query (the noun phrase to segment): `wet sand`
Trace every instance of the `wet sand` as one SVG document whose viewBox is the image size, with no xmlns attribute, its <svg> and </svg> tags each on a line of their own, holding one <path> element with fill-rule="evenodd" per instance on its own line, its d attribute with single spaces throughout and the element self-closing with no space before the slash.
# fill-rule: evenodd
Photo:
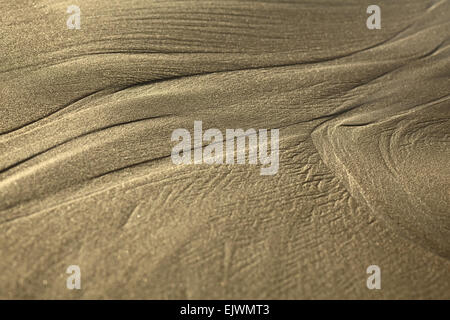
<svg viewBox="0 0 450 320">
<path fill-rule="evenodd" d="M 370 1 L 360 0 L 274 1 L 80 1 L 81 30 L 66 29 L 68 1 L 0 1 L 2 11 L 0 43 L 0 298 L 89 299 L 312 299 L 450 299 L 450 95 L 450 2 L 426 0 Z M 171 133 L 179 127 L 192 131 L 195 120 L 203 121 L 203 129 L 280 128 L 280 163 L 277 175 L 261 177 L 259 165 L 173 165 Z M 366 267 L 378 264 L 382 273 L 382 290 L 367 290 Z M 366 8 L 373 3 L 381 6 L 382 29 L 368 31 Z M 82 290 L 66 289 L 67 266 L 80 265 L 82 277 Z"/>
</svg>

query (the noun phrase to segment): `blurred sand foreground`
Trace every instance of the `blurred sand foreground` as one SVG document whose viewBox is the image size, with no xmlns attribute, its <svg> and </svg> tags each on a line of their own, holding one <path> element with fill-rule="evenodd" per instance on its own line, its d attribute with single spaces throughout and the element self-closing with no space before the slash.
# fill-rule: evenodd
<svg viewBox="0 0 450 320">
<path fill-rule="evenodd" d="M 0 0 L 0 269 L 0 298 L 104 298 L 251 299 L 354 298 L 373 299 L 396 298 L 450 298 L 450 95 L 450 2 L 429 0 L 261 1 L 145 1 L 16 1 Z M 279 129 L 279 169 L 276 175 L 262 176 L 258 165 L 204 164 L 176 165 L 171 162 L 172 132 L 179 127 L 192 131 L 195 120 L 203 121 L 203 129 Z M 366 8 L 374 3 L 381 7 L 381 30 L 368 30 Z M 81 270 L 81 290 L 66 289 L 67 266 L 78 265 Z M 368 290 L 366 268 L 377 264 L 381 270 L 381 290 Z M 67 7 L 74 4 L 81 8 L 81 29 L 67 29 Z"/>
</svg>

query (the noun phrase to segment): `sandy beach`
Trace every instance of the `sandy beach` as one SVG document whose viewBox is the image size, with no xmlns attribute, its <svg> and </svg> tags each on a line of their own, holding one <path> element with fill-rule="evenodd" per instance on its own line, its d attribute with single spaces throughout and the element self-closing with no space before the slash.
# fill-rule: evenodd
<svg viewBox="0 0 450 320">
<path fill-rule="evenodd" d="M 0 182 L 0 299 L 450 299 L 450 1 L 418 0 L 334 0 L 128 1 L 14 1 L 0 0 Z M 177 128 L 194 133 L 194 121 L 202 121 L 202 131 L 213 128 L 224 135 L 230 129 L 279 129 L 279 163 L 275 174 L 262 175 L 259 157 L 256 164 L 205 163 L 174 164 L 171 156 L 175 143 L 170 137 Z M 382 290 L 368 290 L 366 268 L 372 264 L 381 267 Z M 71 264 L 81 267 L 82 290 L 66 289 L 67 269 Z M 368 6 L 375 4 L 381 8 L 381 29 L 370 30 L 366 25 Z M 81 29 L 68 29 L 69 5 L 80 7 Z M 205 151 L 206 143 L 193 143 L 192 153 Z"/>
</svg>

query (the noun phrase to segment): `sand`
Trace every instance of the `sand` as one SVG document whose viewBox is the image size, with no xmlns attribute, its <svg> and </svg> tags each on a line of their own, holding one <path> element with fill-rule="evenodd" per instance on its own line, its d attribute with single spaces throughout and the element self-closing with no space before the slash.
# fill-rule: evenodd
<svg viewBox="0 0 450 320">
<path fill-rule="evenodd" d="M 0 41 L 0 298 L 6 299 L 335 299 L 450 299 L 450 147 L 450 2 L 426 0 L 264 1 L 144 1 L 0 1 L 2 11 Z M 220 164 L 174 165 L 171 160 L 171 132 L 180 127 L 192 131 L 195 120 L 203 120 L 203 129 L 280 129 L 280 161 L 278 174 L 262 177 L 259 166 Z M 368 30 L 366 8 L 373 3 L 381 6 L 382 29 Z M 382 290 L 368 290 L 366 268 L 374 264 L 381 268 Z M 81 30 L 68 30 L 66 8 L 73 3 L 81 8 Z M 67 266 L 80 266 L 82 290 L 66 289 Z"/>
</svg>

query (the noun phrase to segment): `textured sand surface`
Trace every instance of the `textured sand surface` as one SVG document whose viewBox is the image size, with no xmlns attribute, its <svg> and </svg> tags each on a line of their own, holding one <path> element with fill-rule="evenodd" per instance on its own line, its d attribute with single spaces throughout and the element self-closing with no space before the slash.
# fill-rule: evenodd
<svg viewBox="0 0 450 320">
<path fill-rule="evenodd" d="M 265 299 L 342 298 L 450 298 L 450 1 L 415 0 L 215 1 L 92 1 L 0 1 L 0 284 L 0 298 L 171 298 L 186 299 L 229 298 Z M 203 120 L 203 128 L 280 128 L 280 167 L 277 175 L 261 177 L 258 165 L 174 165 L 171 160 L 171 133 L 178 128 L 193 129 L 194 120 Z M 366 8 L 373 3 L 382 8 L 382 30 L 368 30 Z M 68 265 L 80 265 L 83 289 L 70 291 L 66 287 Z M 382 271 L 382 290 L 368 290 L 366 268 L 375 263 Z M 73 3 L 81 7 L 81 30 L 68 30 L 66 8 Z"/>
</svg>

